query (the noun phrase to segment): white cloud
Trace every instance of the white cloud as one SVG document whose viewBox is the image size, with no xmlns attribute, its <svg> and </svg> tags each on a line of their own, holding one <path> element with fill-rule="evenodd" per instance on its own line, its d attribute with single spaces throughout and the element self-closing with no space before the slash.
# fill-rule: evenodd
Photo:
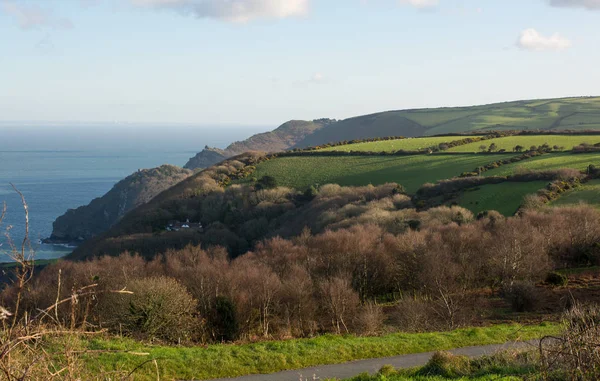
<svg viewBox="0 0 600 381">
<path fill-rule="evenodd" d="M 186 14 L 190 14 L 200 18 L 212 18 L 237 23 L 242 23 L 251 21 L 257 19 L 278 19 L 308 14 L 309 4 L 309 0 L 129 0 L 133 5 L 144 7 L 170 9 Z"/>
<path fill-rule="evenodd" d="M 417 8 L 428 8 L 435 7 L 439 4 L 439 0 L 400 0 L 400 4 L 410 5 Z"/>
<path fill-rule="evenodd" d="M 558 7 L 584 8 L 591 10 L 600 10 L 600 0 L 547 0 L 551 6 Z"/>
<path fill-rule="evenodd" d="M 531 28 L 523 31 L 517 42 L 517 46 L 523 49 L 533 51 L 546 51 L 551 50 L 558 51 L 566 49 L 572 45 L 570 40 L 557 33 L 547 37 L 538 32 L 536 29 Z"/>
<path fill-rule="evenodd" d="M 13 17 L 22 29 L 50 28 L 55 29 L 69 29 L 73 27 L 72 22 L 68 19 L 55 16 L 50 10 L 37 6 L 20 4 L 15 1 L 9 0 L 0 0 L 0 10 L 4 13 Z"/>
</svg>

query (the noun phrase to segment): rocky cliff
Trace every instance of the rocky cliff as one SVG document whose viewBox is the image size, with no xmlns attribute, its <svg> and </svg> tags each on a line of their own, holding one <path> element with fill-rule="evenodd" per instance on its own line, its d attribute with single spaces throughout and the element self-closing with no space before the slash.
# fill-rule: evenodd
<svg viewBox="0 0 600 381">
<path fill-rule="evenodd" d="M 76 243 L 91 238 L 104 232 L 117 222 L 130 210 L 149 201 L 160 193 L 192 175 L 193 171 L 169 165 L 164 165 L 157 168 L 140 170 L 120 181 L 105 195 L 92 201 L 88 205 L 69 210 L 63 215 L 57 218 L 53 224 L 52 236 L 43 242 L 47 243 Z"/>
</svg>

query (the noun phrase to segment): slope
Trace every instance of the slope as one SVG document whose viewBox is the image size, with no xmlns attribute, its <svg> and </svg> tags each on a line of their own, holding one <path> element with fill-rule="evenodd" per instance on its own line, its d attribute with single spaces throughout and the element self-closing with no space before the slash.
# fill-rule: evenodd
<svg viewBox="0 0 600 381">
<path fill-rule="evenodd" d="M 293 120 L 285 123 L 273 131 L 254 135 L 246 140 L 232 143 L 224 150 L 210 147 L 206 147 L 192 158 L 185 164 L 184 168 L 192 169 L 206 168 L 230 157 L 250 151 L 257 151 L 274 152 L 286 150 L 304 138 L 327 125 L 335 122 L 334 120 L 326 119 L 318 119 L 320 120 L 307 121 Z"/>
<path fill-rule="evenodd" d="M 303 148 L 337 141 L 392 136 L 403 136 L 412 137 L 478 131 L 507 130 L 587 130 L 600 129 L 600 97 L 580 97 L 543 100 L 528 100 L 467 107 L 422 109 L 391 111 L 356 117 L 333 123 L 315 132 L 296 144 L 294 148 Z"/>
</svg>

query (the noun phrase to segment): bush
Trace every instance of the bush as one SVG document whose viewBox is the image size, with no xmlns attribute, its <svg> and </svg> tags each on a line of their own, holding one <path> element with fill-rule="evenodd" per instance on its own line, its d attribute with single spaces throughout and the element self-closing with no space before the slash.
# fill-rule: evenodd
<svg viewBox="0 0 600 381">
<path fill-rule="evenodd" d="M 568 283 L 568 278 L 564 275 L 557 272 L 549 272 L 545 278 L 545 282 L 550 285 L 557 286 L 566 286 Z"/>
<path fill-rule="evenodd" d="M 540 299 L 540 294 L 533 284 L 529 282 L 515 282 L 510 289 L 504 291 L 505 297 L 510 303 L 513 310 L 517 312 L 529 312 L 534 310 L 538 307 Z"/>
<path fill-rule="evenodd" d="M 263 176 L 257 181 L 256 186 L 257 189 L 272 189 L 277 187 L 277 181 L 274 177 L 270 176 Z"/>
<path fill-rule="evenodd" d="M 372 303 L 368 303 L 362 306 L 357 317 L 357 324 L 360 331 L 362 335 L 371 336 L 376 335 L 380 333 L 383 327 L 385 316 L 383 311 L 381 307 L 376 305 Z"/>
<path fill-rule="evenodd" d="M 126 288 L 134 293 L 130 295 L 114 295 L 109 302 L 113 304 L 113 313 L 117 318 L 119 325 L 113 328 L 132 335 L 141 335 L 149 339 L 158 339 L 173 342 L 187 341 L 193 338 L 198 327 L 198 321 L 195 317 L 197 302 L 191 295 L 184 286 L 174 279 L 166 277 L 154 277 L 134 280 Z"/>
<path fill-rule="evenodd" d="M 215 301 L 215 308 L 213 321 L 214 337 L 219 341 L 232 341 L 236 340 L 239 332 L 239 327 L 236 315 L 236 311 L 235 304 L 229 299 L 225 297 L 217 297 Z"/>
<path fill-rule="evenodd" d="M 457 356 L 447 352 L 436 352 L 425 366 L 418 371 L 419 375 L 430 376 L 439 376 L 447 378 L 454 378 L 466 376 L 471 373 L 470 366 L 470 362 L 468 358 L 464 356 Z"/>
</svg>

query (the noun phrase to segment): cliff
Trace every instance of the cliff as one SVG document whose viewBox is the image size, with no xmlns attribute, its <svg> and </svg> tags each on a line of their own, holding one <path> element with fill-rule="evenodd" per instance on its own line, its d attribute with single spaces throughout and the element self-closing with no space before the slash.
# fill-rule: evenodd
<svg viewBox="0 0 600 381">
<path fill-rule="evenodd" d="M 69 210 L 55 220 L 51 237 L 43 241 L 47 243 L 75 243 L 91 238 L 104 232 L 116 223 L 129 211 L 149 201 L 160 193 L 192 175 L 192 171 L 174 166 L 164 165 L 157 168 L 140 170 L 120 181 L 105 195 L 92 201 L 88 205 Z"/>
</svg>

